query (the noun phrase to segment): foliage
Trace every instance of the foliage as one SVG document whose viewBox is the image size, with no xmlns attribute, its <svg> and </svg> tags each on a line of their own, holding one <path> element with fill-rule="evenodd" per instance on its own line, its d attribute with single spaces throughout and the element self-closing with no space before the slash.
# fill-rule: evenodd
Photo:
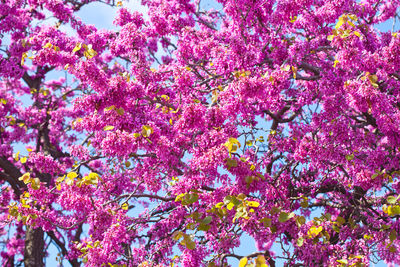
<svg viewBox="0 0 400 267">
<path fill-rule="evenodd" d="M 400 264 L 400 167 L 400 35 L 394 29 L 381 31 L 383 23 L 396 22 L 399 0 L 298 0 L 220 0 L 210 6 L 197 0 L 142 0 L 148 11 L 144 14 L 128 10 L 121 1 L 104 1 L 118 10 L 114 29 L 104 30 L 82 22 L 76 13 L 92 1 L 82 0 L 6 0 L 0 2 L 1 51 L 0 56 L 0 210 L 3 266 L 13 266 L 24 261 L 24 266 L 42 266 L 48 242 L 53 242 L 60 250 L 59 261 L 68 260 L 72 266 L 169 266 L 179 263 L 183 266 L 222 266 L 230 258 L 240 259 L 239 266 L 274 266 L 278 259 L 292 266 L 365 266 L 377 260 Z M 249 255 L 236 255 L 234 251 L 244 233 L 254 238 L 258 250 Z M 54 24 L 46 22 L 49 15 L 56 19 Z M 274 251 L 274 242 L 283 249 Z"/>
</svg>

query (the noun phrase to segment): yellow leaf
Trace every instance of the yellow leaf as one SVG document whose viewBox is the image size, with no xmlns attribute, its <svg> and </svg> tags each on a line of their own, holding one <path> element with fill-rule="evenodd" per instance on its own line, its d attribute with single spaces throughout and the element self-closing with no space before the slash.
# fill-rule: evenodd
<svg viewBox="0 0 400 267">
<path fill-rule="evenodd" d="M 125 112 L 123 108 L 118 108 L 117 111 L 118 114 L 122 116 L 123 114 L 124 116 L 124 112 Z"/>
<path fill-rule="evenodd" d="M 50 43 L 48 42 L 42 47 L 45 48 L 51 48 L 54 46 Z"/>
<path fill-rule="evenodd" d="M 154 132 L 152 127 L 147 125 L 143 125 L 145 126 L 142 126 L 142 134 L 144 137 L 148 137 Z"/>
<path fill-rule="evenodd" d="M 85 57 L 90 59 L 97 55 L 97 53 L 92 47 L 92 45 L 83 45 L 85 49 L 84 54 Z"/>
<path fill-rule="evenodd" d="M 18 151 L 18 152 L 14 154 L 14 159 L 15 161 L 19 161 L 19 157 L 20 151 Z"/>
<path fill-rule="evenodd" d="M 246 266 L 248 261 L 247 257 L 243 257 L 239 262 L 239 267 L 245 267 Z"/>
<path fill-rule="evenodd" d="M 228 210 L 232 210 L 235 205 L 231 202 L 229 204 L 228 202 L 227 208 Z"/>
<path fill-rule="evenodd" d="M 224 144 L 227 148 L 229 152 L 229 153 L 233 153 L 237 151 L 237 149 L 241 146 L 239 141 L 237 139 L 230 137 L 226 143 Z"/>
<path fill-rule="evenodd" d="M 260 205 L 261 204 L 255 201 L 248 201 L 247 204 L 249 207 L 259 207 Z"/>
<path fill-rule="evenodd" d="M 115 109 L 115 106 L 114 105 L 104 108 L 104 111 L 109 111 Z"/>
<path fill-rule="evenodd" d="M 25 58 L 27 58 L 27 52 L 24 52 L 22 55 L 21 62 L 21 66 L 25 65 L 24 64 Z"/>
<path fill-rule="evenodd" d="M 175 199 L 175 202 L 181 201 L 186 194 L 187 193 L 183 193 L 178 195 L 177 195 Z"/>
<path fill-rule="evenodd" d="M 19 180 L 25 182 L 23 183 L 28 184 L 31 180 L 30 173 L 25 173 L 24 175 L 19 178 Z"/>
<path fill-rule="evenodd" d="M 32 189 L 37 190 L 40 188 L 40 182 L 39 178 L 35 178 L 31 180 L 31 185 Z"/>
<path fill-rule="evenodd" d="M 346 15 L 342 15 L 339 19 L 338 22 L 335 27 L 337 29 L 341 27 L 344 23 L 344 18 L 346 18 Z"/>
<path fill-rule="evenodd" d="M 121 205 L 121 208 L 124 210 L 128 210 L 129 206 L 127 203 L 125 203 Z"/>
<path fill-rule="evenodd" d="M 106 126 L 102 129 L 105 131 L 107 131 L 112 130 L 116 127 L 112 126 L 108 125 L 110 126 Z"/>
<path fill-rule="evenodd" d="M 336 67 L 339 62 L 340 61 L 336 60 L 335 59 L 333 67 L 336 68 Z"/>
<path fill-rule="evenodd" d="M 26 164 L 27 158 L 28 157 L 25 157 L 21 158 L 20 162 L 24 164 L 25 162 Z"/>
<path fill-rule="evenodd" d="M 77 44 L 76 42 L 76 45 L 73 50 L 72 52 L 74 53 L 80 50 L 82 46 L 82 43 L 78 42 Z"/>
<path fill-rule="evenodd" d="M 319 233 L 323 230 L 322 226 L 316 227 L 317 226 L 313 226 L 308 230 L 308 234 L 309 238 L 313 238 L 319 235 Z"/>
<path fill-rule="evenodd" d="M 65 178 L 65 183 L 69 186 L 73 185 L 74 183 L 74 178 L 69 177 L 68 176 L 66 180 Z"/>
<path fill-rule="evenodd" d="M 264 256 L 262 255 L 258 255 L 255 261 L 256 265 L 256 267 L 261 267 L 266 266 L 266 260 Z"/>
<path fill-rule="evenodd" d="M 77 177 L 79 175 L 75 172 L 69 172 L 67 175 L 68 178 L 73 179 Z"/>
</svg>

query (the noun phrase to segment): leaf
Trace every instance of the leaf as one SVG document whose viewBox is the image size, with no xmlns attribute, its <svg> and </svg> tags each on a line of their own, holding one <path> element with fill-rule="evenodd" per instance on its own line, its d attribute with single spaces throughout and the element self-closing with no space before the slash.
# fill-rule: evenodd
<svg viewBox="0 0 400 267">
<path fill-rule="evenodd" d="M 202 223 L 206 224 L 210 224 L 212 220 L 212 216 L 208 216 L 204 218 L 202 222 Z"/>
<path fill-rule="evenodd" d="M 246 141 L 246 145 L 248 146 L 252 146 L 253 144 L 253 140 L 248 140 L 250 141 Z"/>
<path fill-rule="evenodd" d="M 304 223 L 305 225 L 306 220 L 304 216 L 299 216 L 297 217 L 296 218 L 296 223 L 298 227 L 301 227 Z"/>
<path fill-rule="evenodd" d="M 309 206 L 308 199 L 307 197 L 304 197 L 300 204 L 301 207 L 305 209 L 306 208 Z"/>
<path fill-rule="evenodd" d="M 127 203 L 123 203 L 121 206 L 122 209 L 124 210 L 128 210 L 129 209 L 129 205 Z"/>
<path fill-rule="evenodd" d="M 27 157 L 22 157 L 20 160 L 21 163 L 23 164 L 27 162 Z"/>
<path fill-rule="evenodd" d="M 115 109 L 115 106 L 114 105 L 104 108 L 104 111 L 109 111 Z"/>
<path fill-rule="evenodd" d="M 83 44 L 84 49 L 85 47 L 84 56 L 89 59 L 90 59 L 97 55 L 97 52 L 93 49 L 91 44 L 87 45 Z"/>
<path fill-rule="evenodd" d="M 183 193 L 178 195 L 177 195 L 175 199 L 175 202 L 181 201 L 183 198 L 187 193 Z"/>
<path fill-rule="evenodd" d="M 235 205 L 231 202 L 227 205 L 227 209 L 229 210 L 232 210 Z"/>
<path fill-rule="evenodd" d="M 395 239 L 396 241 L 397 236 L 397 232 L 393 229 L 393 231 L 392 229 L 389 235 L 389 238 L 392 243 Z"/>
<path fill-rule="evenodd" d="M 29 184 L 27 183 L 31 182 L 31 180 L 30 173 L 25 173 L 24 175 L 19 178 L 19 180 L 24 182 L 25 184 Z"/>
<path fill-rule="evenodd" d="M 294 213 L 290 213 L 290 214 L 285 212 L 281 212 L 278 219 L 279 222 L 283 223 L 294 217 L 295 215 Z"/>
<path fill-rule="evenodd" d="M 260 205 L 260 203 L 255 201 L 247 201 L 247 205 L 250 207 L 259 207 Z"/>
<path fill-rule="evenodd" d="M 205 224 L 201 223 L 197 229 L 200 231 L 207 231 L 212 227 L 209 225 Z"/>
<path fill-rule="evenodd" d="M 393 196 L 388 196 L 387 198 L 387 202 L 390 204 L 396 204 L 397 200 L 397 198 Z"/>
<path fill-rule="evenodd" d="M 99 177 L 101 177 L 96 173 L 92 172 L 87 176 L 86 176 L 84 180 L 85 180 L 85 184 L 90 184 L 95 185 L 97 186 L 99 181 Z"/>
<path fill-rule="evenodd" d="M 180 231 L 176 232 L 174 232 L 172 236 L 172 239 L 176 241 L 178 241 L 183 235 L 184 234 Z"/>
<path fill-rule="evenodd" d="M 322 226 L 317 227 L 313 225 L 308 231 L 308 234 L 309 238 L 313 238 L 319 235 L 319 233 L 323 230 Z"/>
<path fill-rule="evenodd" d="M 345 156 L 346 160 L 350 161 L 354 159 L 354 154 L 349 154 L 351 155 L 347 155 Z"/>
<path fill-rule="evenodd" d="M 261 267 L 266 265 L 266 260 L 264 256 L 262 255 L 258 255 L 256 259 L 255 260 L 256 267 Z"/>
<path fill-rule="evenodd" d="M 299 247 L 303 246 L 304 242 L 304 238 L 303 237 L 299 237 L 296 242 L 297 246 Z"/>
<path fill-rule="evenodd" d="M 108 126 L 106 126 L 102 129 L 105 131 L 113 130 L 115 127 L 110 125 Z"/>
<path fill-rule="evenodd" d="M 123 108 L 119 108 L 118 107 L 117 112 L 120 116 L 124 115 L 124 111 L 125 112 Z"/>
<path fill-rule="evenodd" d="M 32 178 L 31 185 L 32 189 L 34 190 L 38 190 L 40 187 L 40 182 L 39 178 L 34 178 L 33 180 Z"/>
<path fill-rule="evenodd" d="M 227 158 L 226 161 L 226 163 L 229 171 L 232 167 L 237 167 L 238 165 L 237 161 L 234 159 Z"/>
<path fill-rule="evenodd" d="M 335 69 L 336 67 L 339 62 L 338 60 L 335 60 L 333 66 Z"/>
<path fill-rule="evenodd" d="M 239 262 L 239 267 L 245 267 L 247 265 L 248 259 L 247 257 L 243 257 Z"/>
<path fill-rule="evenodd" d="M 82 43 L 78 42 L 77 44 L 76 42 L 76 45 L 72 51 L 74 53 L 80 50 L 82 46 Z"/>
<path fill-rule="evenodd" d="M 142 134 L 144 137 L 148 137 L 154 132 L 152 127 L 147 125 L 143 125 L 145 126 L 142 126 Z"/>
<path fill-rule="evenodd" d="M 74 178 L 69 177 L 68 176 L 66 180 L 65 178 L 65 183 L 69 186 L 73 185 L 74 183 Z"/>
<path fill-rule="evenodd" d="M 343 217 L 339 216 L 336 218 L 336 223 L 340 226 L 344 224 L 346 221 Z"/>
<path fill-rule="evenodd" d="M 19 157 L 20 151 L 18 151 L 18 152 L 13 155 L 15 156 L 13 156 L 15 161 L 19 161 Z"/>
<path fill-rule="evenodd" d="M 73 179 L 77 177 L 79 175 L 75 172 L 69 172 L 67 175 L 68 178 Z"/>
<path fill-rule="evenodd" d="M 230 137 L 226 143 L 223 145 L 228 149 L 229 153 L 233 153 L 237 151 L 237 149 L 241 147 L 240 143 L 237 139 Z"/>
</svg>

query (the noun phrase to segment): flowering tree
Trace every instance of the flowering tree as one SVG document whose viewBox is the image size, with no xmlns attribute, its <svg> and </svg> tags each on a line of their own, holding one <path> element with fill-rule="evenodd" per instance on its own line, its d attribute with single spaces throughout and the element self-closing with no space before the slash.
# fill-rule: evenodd
<svg viewBox="0 0 400 267">
<path fill-rule="evenodd" d="M 199 0 L 142 0 L 149 12 L 145 15 L 123 8 L 123 2 L 103 1 L 119 10 L 114 22 L 117 30 L 102 30 L 82 22 L 76 14 L 90 0 L 1 0 L 0 5 L 0 31 L 2 44 L 0 58 L 0 157 L 2 266 L 43 266 L 48 244 L 53 242 L 60 251 L 58 259 L 74 266 L 161 266 L 179 263 L 183 266 L 222 266 L 231 258 L 240 259 L 239 266 L 275 266 L 277 259 L 291 266 L 364 266 L 379 260 L 400 264 L 400 36 L 395 30 L 399 0 L 276 0 L 220 0 L 209 9 Z M 249 255 L 237 255 L 234 251 L 244 233 L 254 238 L 258 250 Z M 380 31 L 377 25 L 393 22 L 393 30 Z M 45 23 L 52 16 L 55 23 Z"/>
</svg>

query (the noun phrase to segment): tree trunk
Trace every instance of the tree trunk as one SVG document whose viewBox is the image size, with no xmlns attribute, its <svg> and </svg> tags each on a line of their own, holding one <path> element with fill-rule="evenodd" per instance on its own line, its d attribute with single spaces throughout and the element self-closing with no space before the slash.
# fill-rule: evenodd
<svg viewBox="0 0 400 267">
<path fill-rule="evenodd" d="M 39 228 L 35 229 L 31 227 L 27 226 L 25 238 L 24 262 L 24 267 L 44 267 L 44 234 L 43 230 Z"/>
</svg>

